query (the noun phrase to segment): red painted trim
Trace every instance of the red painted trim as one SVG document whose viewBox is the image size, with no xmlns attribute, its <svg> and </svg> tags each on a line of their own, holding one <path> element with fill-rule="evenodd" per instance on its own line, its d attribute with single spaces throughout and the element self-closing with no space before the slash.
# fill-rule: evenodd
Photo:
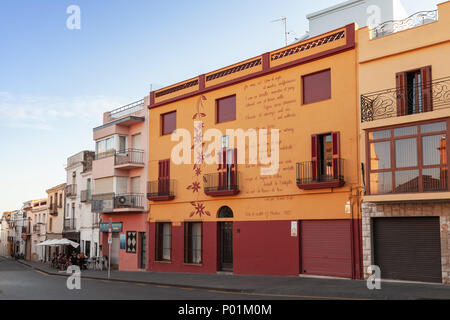
<svg viewBox="0 0 450 320">
<path fill-rule="evenodd" d="M 346 45 L 327 50 L 280 65 L 270 68 L 264 69 L 264 54 L 263 57 L 263 70 L 258 72 L 227 81 L 205 88 L 169 99 L 157 103 L 151 104 L 148 108 L 150 109 L 175 102 L 181 100 L 211 91 L 232 85 L 255 78 L 267 75 L 279 71 L 327 57 L 350 50 L 355 48 L 355 24 L 353 23 L 346 26 L 346 34 L 345 34 L 347 41 Z M 341 27 L 335 30 L 343 29 Z"/>
<path fill-rule="evenodd" d="M 332 188 L 341 187 L 346 183 L 343 181 L 334 181 L 330 182 L 315 182 L 308 184 L 297 184 L 298 188 L 305 190 L 309 190 L 325 188 Z"/>
<path fill-rule="evenodd" d="M 155 91 L 151 91 L 150 94 L 150 106 L 154 104 L 155 104 Z"/>
<path fill-rule="evenodd" d="M 229 196 L 238 194 L 241 191 L 239 190 L 219 190 L 215 191 L 205 191 L 205 194 L 211 196 Z"/>
<path fill-rule="evenodd" d="M 262 67 L 263 71 L 271 69 L 270 68 L 270 52 L 269 52 L 262 54 Z"/>
<path fill-rule="evenodd" d="M 172 200 L 176 197 L 174 196 L 157 196 L 151 197 L 151 196 L 149 197 L 148 195 L 147 199 L 151 201 L 163 201 Z"/>
<path fill-rule="evenodd" d="M 203 74 L 199 76 L 199 90 L 203 90 L 205 87 L 206 80 L 205 79 L 205 74 Z"/>
</svg>

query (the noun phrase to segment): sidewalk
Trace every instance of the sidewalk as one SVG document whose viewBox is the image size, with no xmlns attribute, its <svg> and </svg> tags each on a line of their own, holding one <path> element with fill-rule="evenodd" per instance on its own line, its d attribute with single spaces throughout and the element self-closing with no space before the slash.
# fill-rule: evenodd
<svg viewBox="0 0 450 320">
<path fill-rule="evenodd" d="M 366 285 L 366 281 L 340 279 L 306 278 L 291 276 L 260 276 L 217 274 L 203 274 L 144 272 L 111 271 L 111 278 L 108 279 L 107 271 L 82 270 L 82 279 L 92 279 L 127 282 L 198 289 L 216 290 L 239 293 L 271 295 L 282 295 L 320 299 L 380 299 L 384 300 L 413 299 L 450 299 L 450 285 L 397 282 L 390 282 L 382 281 L 381 290 L 369 290 Z M 43 263 L 18 260 L 18 262 L 50 275 L 67 276 L 65 272 L 56 270 Z"/>
</svg>

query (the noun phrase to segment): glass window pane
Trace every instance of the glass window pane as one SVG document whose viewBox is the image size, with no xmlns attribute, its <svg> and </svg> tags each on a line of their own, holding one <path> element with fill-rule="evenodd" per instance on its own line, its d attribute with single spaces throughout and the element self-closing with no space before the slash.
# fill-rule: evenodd
<svg viewBox="0 0 450 320">
<path fill-rule="evenodd" d="M 370 151 L 370 160 L 371 170 L 389 169 L 391 167 L 390 163 L 391 159 L 390 148 L 390 142 L 388 141 L 386 142 L 371 143 L 370 146 L 371 150 Z"/>
<path fill-rule="evenodd" d="M 396 165 L 397 168 L 414 167 L 418 166 L 417 155 L 417 138 L 411 138 L 407 139 L 396 140 L 395 143 Z"/>
<path fill-rule="evenodd" d="M 374 140 L 379 139 L 383 139 L 390 138 L 391 136 L 391 130 L 384 130 L 382 131 L 378 131 L 370 132 L 369 135 L 369 139 Z"/>
<path fill-rule="evenodd" d="M 446 129 L 446 122 L 440 122 L 436 123 L 432 123 L 430 124 L 421 125 L 421 133 L 435 132 L 440 131 L 445 131 Z"/>
<path fill-rule="evenodd" d="M 414 127 L 406 127 L 398 128 L 394 129 L 394 136 L 397 137 L 404 136 L 413 135 L 417 134 L 417 126 L 412 126 Z"/>
<path fill-rule="evenodd" d="M 434 136 L 427 136 L 422 138 L 423 158 L 423 165 L 442 165 L 447 163 L 446 140 L 446 135 L 436 135 Z"/>
<path fill-rule="evenodd" d="M 381 173 L 374 173 L 370 174 L 370 194 L 380 194 L 391 193 L 392 191 L 392 173 L 390 172 L 383 172 Z"/>
<path fill-rule="evenodd" d="M 395 174 L 395 192 L 397 193 L 418 192 L 419 190 L 419 182 L 418 184 L 419 176 L 419 171 L 417 170 L 408 170 L 404 171 L 396 171 Z"/>
<path fill-rule="evenodd" d="M 447 172 L 448 172 L 447 168 L 433 168 L 429 169 L 423 169 L 422 171 L 423 183 L 423 187 L 424 191 L 429 191 L 446 190 L 447 188 Z"/>
</svg>

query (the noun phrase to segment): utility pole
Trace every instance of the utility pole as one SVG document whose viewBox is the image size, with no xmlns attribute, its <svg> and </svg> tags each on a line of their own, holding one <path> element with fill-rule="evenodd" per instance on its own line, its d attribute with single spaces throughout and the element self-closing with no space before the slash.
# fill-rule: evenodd
<svg viewBox="0 0 450 320">
<path fill-rule="evenodd" d="M 284 25 L 284 30 L 285 44 L 287 47 L 288 43 L 288 36 L 289 32 L 287 30 L 287 18 L 283 16 L 281 17 L 280 18 L 280 19 L 275 20 L 271 21 L 272 23 L 281 21 Z"/>
</svg>

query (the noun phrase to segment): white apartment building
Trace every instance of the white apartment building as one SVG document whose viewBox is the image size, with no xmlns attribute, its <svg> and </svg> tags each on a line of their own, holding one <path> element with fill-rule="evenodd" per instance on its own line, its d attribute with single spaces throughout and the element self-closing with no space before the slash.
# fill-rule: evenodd
<svg viewBox="0 0 450 320">
<path fill-rule="evenodd" d="M 44 199 L 34 200 L 31 202 L 32 206 L 31 211 L 31 218 L 30 220 L 32 228 L 31 235 L 31 261 L 44 261 L 45 255 L 45 247 L 41 246 L 38 246 L 38 244 L 46 240 L 46 223 L 48 211 L 47 198 Z"/>
<path fill-rule="evenodd" d="M 6 215 L 2 214 L 0 218 L 0 256 L 5 256 L 3 257 L 9 256 L 9 247 L 8 243 L 9 231 L 9 224 L 8 219 Z"/>
<path fill-rule="evenodd" d="M 91 212 L 92 186 L 93 186 L 92 173 L 92 162 L 95 155 L 94 151 L 82 151 L 68 158 L 66 170 L 67 177 L 65 194 L 66 198 L 64 218 L 63 237 L 76 242 L 80 244 L 79 251 L 84 253 L 88 256 L 97 256 L 99 253 L 99 214 Z"/>
</svg>

